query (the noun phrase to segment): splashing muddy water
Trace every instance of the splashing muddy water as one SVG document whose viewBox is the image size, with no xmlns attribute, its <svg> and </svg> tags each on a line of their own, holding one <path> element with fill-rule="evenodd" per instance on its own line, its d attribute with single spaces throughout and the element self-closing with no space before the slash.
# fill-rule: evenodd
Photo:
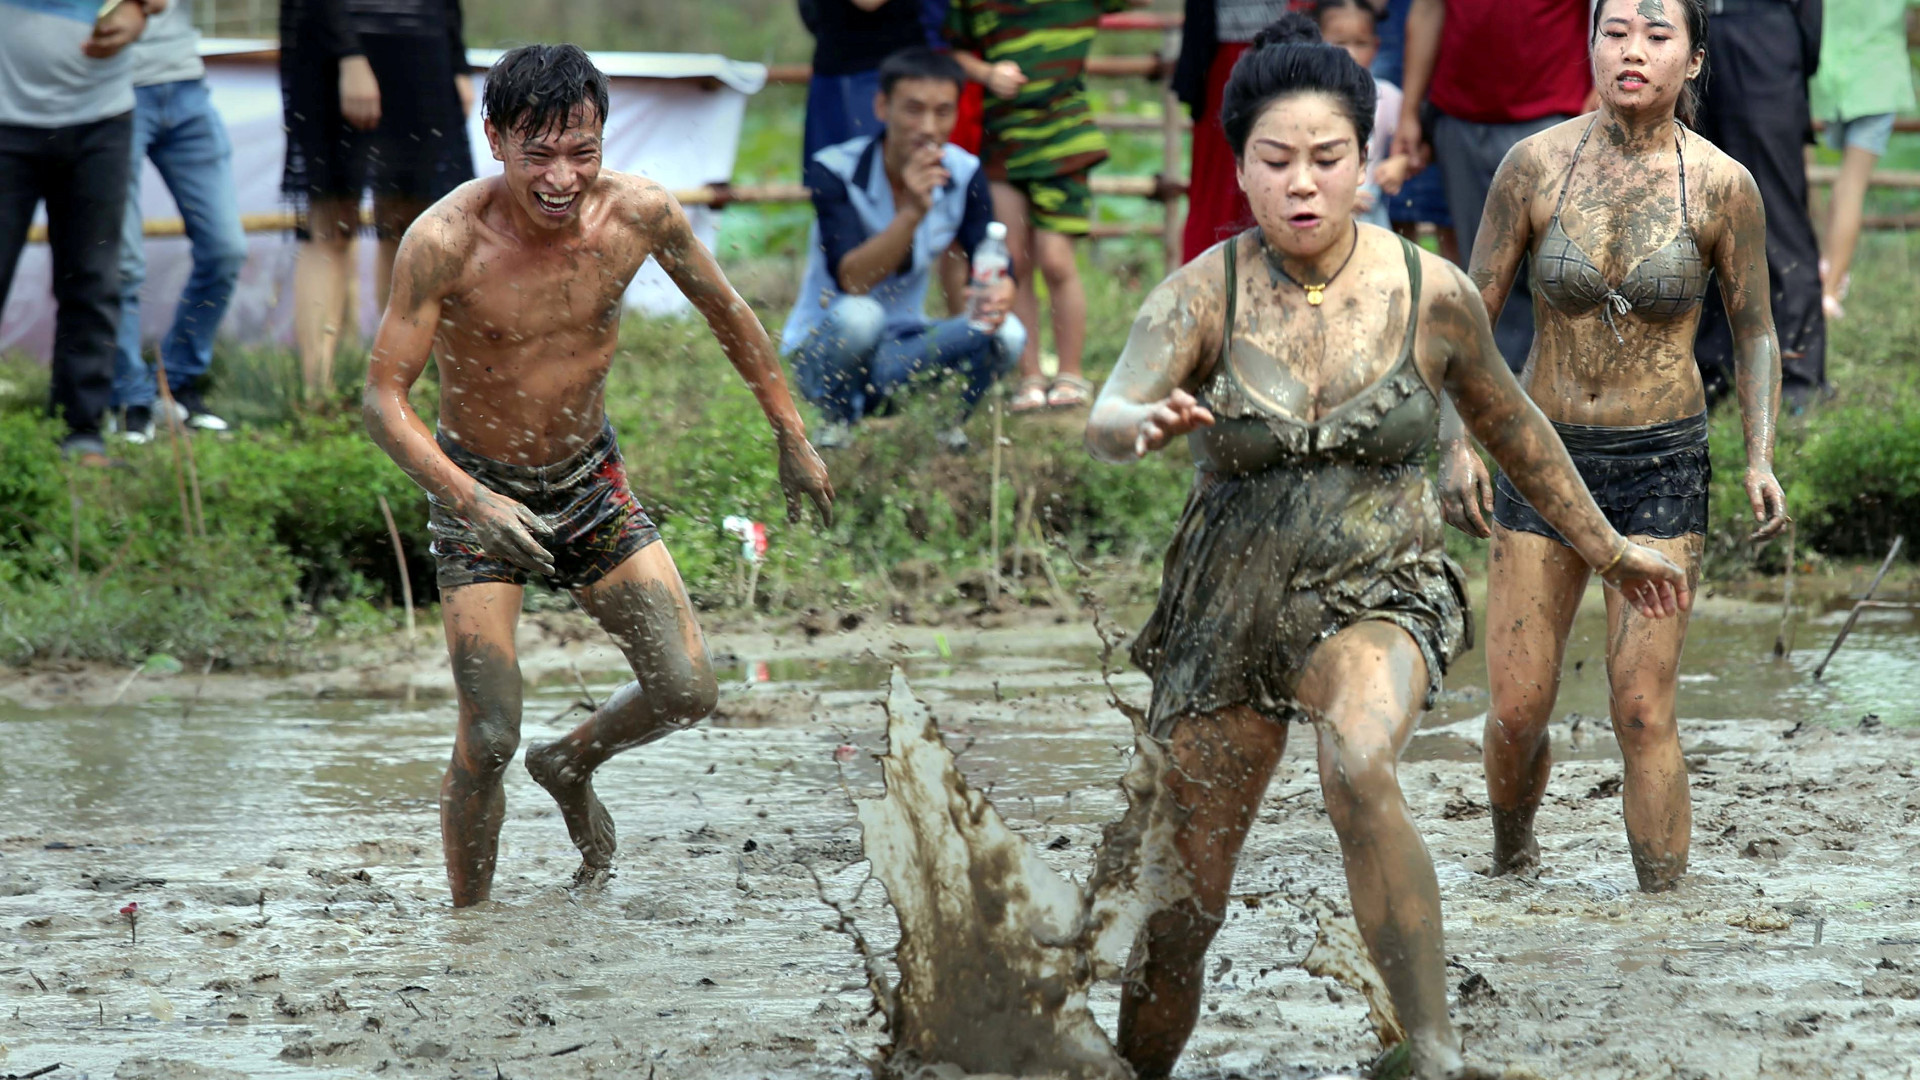
<svg viewBox="0 0 1920 1080">
<path fill-rule="evenodd" d="M 1153 740 L 1139 737 L 1123 785 L 1129 810 L 1107 829 L 1085 890 L 1048 866 L 1025 839 L 1009 827 L 985 795 L 967 785 L 926 706 L 914 698 L 904 676 L 895 670 L 888 696 L 884 796 L 856 801 L 864 851 L 886 889 L 901 928 L 896 954 L 899 984 L 878 1001 L 892 1032 L 881 1074 L 911 1078 L 927 1066 L 950 1065 L 970 1074 L 1127 1080 L 1133 1075 L 1088 1008 L 1088 992 L 1096 977 L 1113 974 L 1145 915 L 1190 893 L 1173 864 L 1170 839 L 1178 814 L 1160 781 L 1165 758 Z"/>
<path fill-rule="evenodd" d="M 0 684 L 0 1075 L 64 1064 L 49 1080 L 220 1076 L 321 1080 L 378 1075 L 523 1080 L 655 1075 L 656 1080 L 858 1080 L 890 1038 L 870 1011 L 866 969 L 820 902 L 813 872 L 885 955 L 899 944 L 882 890 L 858 887 L 871 874 L 833 752 L 847 742 L 866 750 L 844 768 L 847 787 L 878 794 L 888 672 L 898 662 L 1006 827 L 1066 881 L 1086 874 L 1104 825 L 1121 817 L 1132 726 L 1108 704 L 1090 629 L 1042 624 L 986 632 L 900 626 L 846 634 L 713 634 L 724 691 L 714 721 L 614 760 L 596 781 L 621 830 L 618 875 L 600 889 L 564 888 L 578 860 L 555 809 L 517 763 L 510 773 L 496 899 L 469 912 L 448 909 L 434 802 L 454 723 L 443 658 L 426 649 L 410 666 L 353 665 L 287 676 L 142 677 L 109 709 L 125 673 L 41 672 Z M 1551 1078 L 1900 1077 L 1920 1040 L 1920 916 L 1912 870 L 1920 858 L 1920 625 L 1890 612 L 1861 623 L 1821 684 L 1807 679 L 1845 613 L 1800 626 L 1789 662 L 1769 660 L 1778 606 L 1706 602 L 1695 617 L 1678 701 L 1697 821 L 1691 874 L 1673 894 L 1638 895 L 1620 821 L 1618 754 L 1606 721 L 1598 604 L 1581 612 L 1552 734 L 1557 762 L 1539 825 L 1545 865 L 1538 878 L 1485 878 L 1489 835 L 1477 747 L 1485 705 L 1483 661 L 1465 657 L 1412 746 L 1399 778 L 1440 875 L 1456 1017 L 1473 1060 L 1521 1064 Z M 1319 927 L 1293 898 L 1346 895 L 1307 740 L 1294 740 L 1244 849 L 1229 916 L 1209 959 L 1204 1013 L 1178 1074 L 1191 1080 L 1349 1073 L 1379 1052 L 1362 996 L 1300 969 Z M 599 697 L 626 678 L 611 647 L 537 639 L 525 634 L 527 743 L 559 735 L 578 665 Z M 1095 1024 L 1114 1030 L 1118 985 L 1096 976 L 1085 994 Z M 1143 701 L 1146 682 L 1131 672 L 1114 679 L 1124 697 Z M 118 910 L 139 901 L 138 945 Z"/>
</svg>

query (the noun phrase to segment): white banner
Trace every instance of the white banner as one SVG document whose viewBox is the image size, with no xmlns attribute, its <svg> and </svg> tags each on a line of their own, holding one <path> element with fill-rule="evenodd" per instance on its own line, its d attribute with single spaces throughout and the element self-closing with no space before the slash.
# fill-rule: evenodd
<svg viewBox="0 0 1920 1080">
<path fill-rule="evenodd" d="M 594 59 L 612 78 L 610 113 L 605 134 L 605 167 L 642 174 L 676 190 L 730 179 L 747 97 L 764 83 L 764 67 L 713 57 L 664 54 L 598 54 Z M 278 213 L 290 208 L 279 194 L 285 144 L 278 70 L 273 63 L 218 54 L 271 43 L 229 43 L 205 42 L 211 97 L 226 125 L 233 145 L 233 166 L 241 214 Z M 249 257 L 220 335 L 245 343 L 292 343 L 292 286 L 297 244 L 290 231 L 249 235 Z M 23 350 L 44 362 L 50 355 L 55 321 L 50 254 L 46 244 L 31 244 L 25 249 L 0 318 L 0 350 Z M 149 344 L 166 331 L 191 268 L 188 242 L 183 236 L 147 239 L 148 274 L 141 295 L 143 334 Z M 653 314 L 684 310 L 685 301 L 659 267 L 649 260 L 626 293 L 626 306 Z M 369 340 L 376 323 L 372 237 L 364 233 L 358 245 L 357 305 L 363 337 Z M 181 216 L 156 169 L 147 161 L 142 182 L 142 210 L 148 220 L 177 219 Z M 477 175 L 495 175 L 502 169 L 489 153 L 477 106 L 468 124 Z M 688 213 L 698 237 L 711 248 L 718 225 L 714 210 L 690 206 Z M 469 55 L 478 64 L 490 63 L 499 54 L 475 50 Z"/>
</svg>

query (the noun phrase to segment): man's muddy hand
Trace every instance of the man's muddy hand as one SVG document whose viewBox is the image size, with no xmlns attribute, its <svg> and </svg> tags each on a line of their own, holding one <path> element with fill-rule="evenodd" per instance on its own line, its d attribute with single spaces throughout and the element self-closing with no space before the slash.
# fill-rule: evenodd
<svg viewBox="0 0 1920 1080">
<path fill-rule="evenodd" d="M 541 519 L 522 504 L 492 491 L 476 482 L 473 495 L 468 506 L 461 508 L 461 512 L 471 525 L 483 551 L 527 570 L 551 576 L 555 571 L 552 555 L 540 540 L 552 541 L 552 530 Z"/>
<path fill-rule="evenodd" d="M 1780 534 L 1792 519 L 1787 515 L 1784 493 L 1776 477 L 1770 469 L 1749 467 L 1746 477 L 1746 487 L 1757 528 L 1750 536 L 1750 540 L 1759 541 L 1770 539 Z"/>
<path fill-rule="evenodd" d="M 1602 577 L 1606 585 L 1619 590 L 1623 597 L 1644 617 L 1656 619 L 1670 617 L 1691 608 L 1691 586 L 1686 572 L 1657 550 L 1646 546 L 1628 543 L 1621 555 Z"/>
<path fill-rule="evenodd" d="M 823 527 L 831 527 L 833 523 L 832 507 L 834 492 L 827 469 L 815 450 L 804 437 L 781 438 L 778 462 L 778 474 L 785 498 L 788 521 L 797 524 L 802 518 L 802 496 L 812 501 Z"/>
<path fill-rule="evenodd" d="M 1493 509 L 1493 486 L 1484 462 L 1463 437 L 1443 446 L 1439 458 L 1439 476 L 1440 502 L 1446 523 L 1472 536 L 1486 538 L 1491 535 L 1490 525 Z"/>
</svg>

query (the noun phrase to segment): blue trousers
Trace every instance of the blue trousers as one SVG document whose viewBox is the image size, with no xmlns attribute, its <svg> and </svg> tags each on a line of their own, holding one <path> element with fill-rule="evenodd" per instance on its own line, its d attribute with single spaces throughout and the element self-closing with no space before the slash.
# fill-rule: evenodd
<svg viewBox="0 0 1920 1080">
<path fill-rule="evenodd" d="M 1024 348 L 1027 334 L 1019 320 L 1010 313 L 995 332 L 971 329 L 962 315 L 903 333 L 886 329 L 883 305 L 865 296 L 844 296 L 834 302 L 820 323 L 790 355 L 796 382 L 803 395 L 830 420 L 853 423 L 865 416 L 889 412 L 896 396 L 912 382 L 952 371 L 963 379 L 962 416 L 971 412 L 999 375 L 1011 370 Z"/>
<path fill-rule="evenodd" d="M 120 252 L 121 311 L 117 338 L 112 407 L 151 406 L 157 395 L 156 383 L 142 356 L 139 294 L 146 276 L 140 188 L 143 160 L 151 157 L 179 208 L 191 246 L 192 268 L 169 330 L 158 344 L 172 391 L 189 387 L 210 367 L 215 333 L 227 310 L 246 257 L 246 240 L 241 223 L 231 165 L 231 144 L 203 79 L 136 87 L 131 177 Z"/>
<path fill-rule="evenodd" d="M 810 79 L 804 119 L 802 170 L 818 150 L 863 135 L 877 133 L 882 126 L 874 111 L 874 99 L 879 90 L 879 74 L 877 69 L 841 76 L 815 76 Z"/>
</svg>

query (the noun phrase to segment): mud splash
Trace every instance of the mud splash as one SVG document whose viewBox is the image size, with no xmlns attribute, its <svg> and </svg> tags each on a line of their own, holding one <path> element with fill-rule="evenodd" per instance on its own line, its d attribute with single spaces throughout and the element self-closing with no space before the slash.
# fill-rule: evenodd
<svg viewBox="0 0 1920 1080">
<path fill-rule="evenodd" d="M 882 797 L 855 800 L 872 874 L 885 885 L 900 928 L 897 989 L 875 988 L 893 1040 L 882 1049 L 881 1075 L 900 1077 L 967 1075 L 1057 1076 L 1081 1080 L 1126 1080 L 1134 1075 L 1095 1020 L 1087 1002 L 1093 981 L 1119 972 L 1118 961 L 1147 915 L 1190 894 L 1171 857 L 1171 835 L 1179 813 L 1159 780 L 1167 764 L 1160 746 L 1137 730 L 1133 759 L 1121 782 L 1129 806 L 1124 817 L 1104 829 L 1088 884 L 1082 888 L 1049 867 L 982 794 L 966 784 L 929 711 L 896 668 L 886 704 L 888 751 L 880 757 L 887 790 Z"/>
</svg>

